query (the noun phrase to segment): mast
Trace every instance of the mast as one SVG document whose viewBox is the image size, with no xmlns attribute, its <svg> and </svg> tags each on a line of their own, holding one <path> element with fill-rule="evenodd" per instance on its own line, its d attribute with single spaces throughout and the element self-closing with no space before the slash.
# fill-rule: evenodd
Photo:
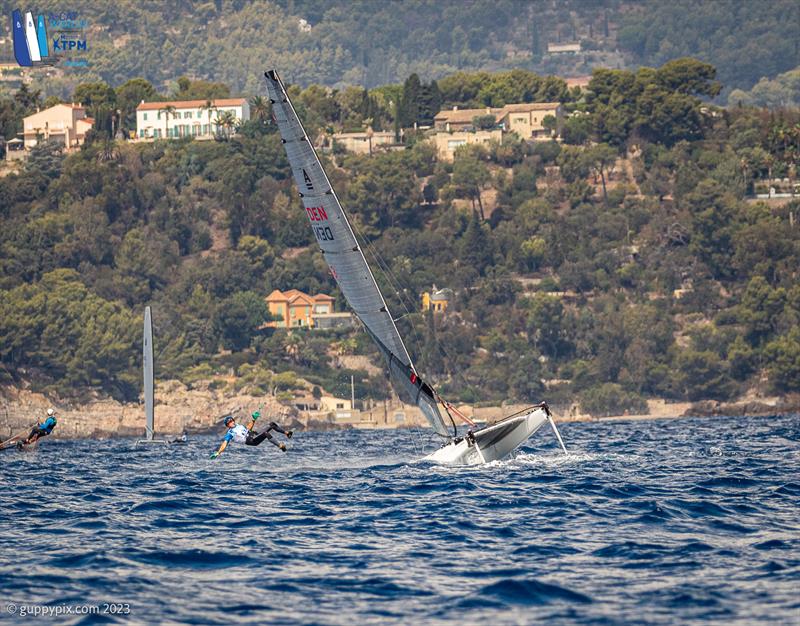
<svg viewBox="0 0 800 626">
<path fill-rule="evenodd" d="M 143 371 L 144 395 L 146 422 L 146 439 L 151 442 L 154 438 L 154 377 L 152 335 L 151 308 L 148 305 L 145 309 L 143 335 Z"/>
<path fill-rule="evenodd" d="M 450 436 L 439 410 L 435 392 L 418 374 L 350 224 L 277 73 L 273 70 L 265 72 L 268 93 L 273 109 L 273 116 L 279 130 L 303 204 L 319 247 L 348 304 L 385 357 L 391 382 L 401 400 L 418 406 L 436 432 L 445 438 Z"/>
</svg>

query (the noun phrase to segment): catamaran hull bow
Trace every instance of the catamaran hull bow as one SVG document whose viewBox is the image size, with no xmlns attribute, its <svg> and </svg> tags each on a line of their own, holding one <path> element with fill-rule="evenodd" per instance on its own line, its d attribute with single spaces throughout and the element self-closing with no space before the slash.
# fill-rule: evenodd
<svg viewBox="0 0 800 626">
<path fill-rule="evenodd" d="M 535 408 L 530 412 L 504 420 L 476 431 L 469 436 L 450 442 L 435 452 L 427 456 L 424 460 L 447 465 L 474 465 L 501 460 L 508 457 L 540 428 L 549 418 L 544 408 Z"/>
</svg>

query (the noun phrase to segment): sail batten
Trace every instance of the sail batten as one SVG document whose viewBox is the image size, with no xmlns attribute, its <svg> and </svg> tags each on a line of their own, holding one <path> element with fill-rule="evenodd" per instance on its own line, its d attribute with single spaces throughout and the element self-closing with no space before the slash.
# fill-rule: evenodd
<svg viewBox="0 0 800 626">
<path fill-rule="evenodd" d="M 418 406 L 436 432 L 443 436 L 449 436 L 431 388 L 419 378 L 409 354 L 343 209 L 276 72 L 270 71 L 265 73 L 269 98 L 273 106 L 273 118 L 277 124 L 299 193 L 317 242 L 343 295 L 385 358 L 393 387 L 403 401 Z"/>
</svg>

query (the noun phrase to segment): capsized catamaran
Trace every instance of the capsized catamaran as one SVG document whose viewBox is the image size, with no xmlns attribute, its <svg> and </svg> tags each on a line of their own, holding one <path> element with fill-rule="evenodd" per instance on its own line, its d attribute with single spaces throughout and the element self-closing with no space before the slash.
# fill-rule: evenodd
<svg viewBox="0 0 800 626">
<path fill-rule="evenodd" d="M 419 376 L 347 218 L 277 73 L 273 70 L 264 72 L 273 112 L 303 204 L 319 247 L 348 304 L 385 357 L 392 386 L 402 401 L 419 407 L 436 433 L 446 440 L 444 445 L 425 459 L 439 463 L 457 465 L 486 463 L 508 457 L 547 421 L 558 432 L 548 407 L 543 403 L 484 427 L 472 429 L 463 437 L 457 436 L 454 415 L 464 417 Z M 451 433 L 439 409 L 439 404 L 443 407 L 453 428 Z"/>
<path fill-rule="evenodd" d="M 163 439 L 156 439 L 154 431 L 154 363 L 153 350 L 152 327 L 151 308 L 146 306 L 144 316 L 143 339 L 143 377 L 145 412 L 146 417 L 145 434 L 145 439 L 141 439 L 136 442 L 136 445 L 152 443 L 167 445 L 167 441 Z"/>
</svg>

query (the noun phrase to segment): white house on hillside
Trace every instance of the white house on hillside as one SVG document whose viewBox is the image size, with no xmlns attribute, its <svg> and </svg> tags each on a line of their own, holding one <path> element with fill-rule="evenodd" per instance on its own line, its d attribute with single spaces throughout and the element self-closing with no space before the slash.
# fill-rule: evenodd
<svg viewBox="0 0 800 626">
<path fill-rule="evenodd" d="M 153 102 L 141 102 L 136 109 L 137 130 L 136 134 L 139 139 L 173 138 L 184 137 L 210 138 L 219 132 L 231 134 L 235 134 L 235 127 L 227 128 L 220 124 L 225 112 L 231 113 L 237 125 L 250 119 L 249 103 L 243 98 L 230 98 L 226 99 Z"/>
</svg>

